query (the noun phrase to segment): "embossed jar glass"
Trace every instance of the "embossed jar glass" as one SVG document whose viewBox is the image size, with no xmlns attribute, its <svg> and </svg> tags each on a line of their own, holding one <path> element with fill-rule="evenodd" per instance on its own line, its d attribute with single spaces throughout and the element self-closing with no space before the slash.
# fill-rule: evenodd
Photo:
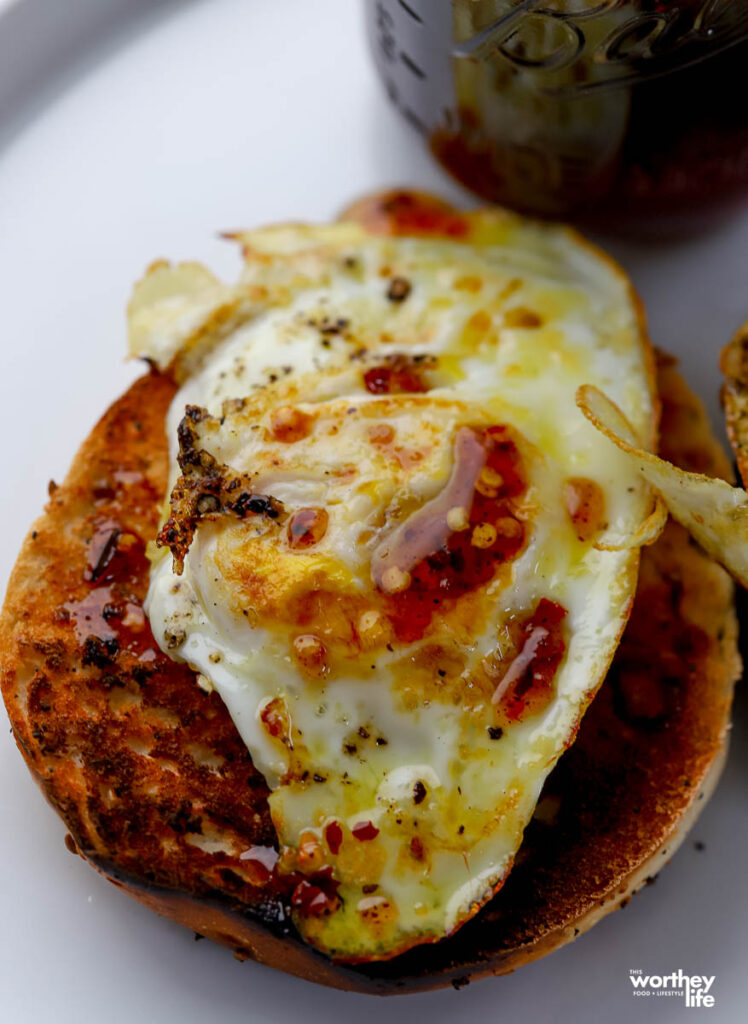
<svg viewBox="0 0 748 1024">
<path fill-rule="evenodd" d="M 378 69 L 392 100 L 425 136 L 438 159 L 460 181 L 485 198 L 532 213 L 623 225 L 667 222 L 690 224 L 725 209 L 748 192 L 748 0 L 366 0 L 368 26 Z"/>
</svg>

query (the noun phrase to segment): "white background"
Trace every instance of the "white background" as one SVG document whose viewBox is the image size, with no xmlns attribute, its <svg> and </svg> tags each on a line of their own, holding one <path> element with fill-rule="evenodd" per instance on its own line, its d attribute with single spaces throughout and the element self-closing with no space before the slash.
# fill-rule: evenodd
<svg viewBox="0 0 748 1024">
<path fill-rule="evenodd" d="M 233 274 L 239 261 L 215 231 L 289 218 L 327 219 L 361 191 L 394 184 L 431 188 L 464 201 L 381 97 L 365 47 L 359 0 L 0 0 L 0 92 L 0 436 L 3 442 L 0 585 L 5 581 L 27 526 L 43 504 L 47 480 L 63 476 L 77 445 L 109 402 L 137 375 L 138 367 L 124 364 L 124 307 L 131 282 L 154 257 L 202 258 L 224 273 Z M 62 826 L 34 787 L 5 727 L 0 738 L 0 1019 L 11 1022 L 267 1022 L 378 1021 L 383 1011 L 393 1024 L 422 1016 L 434 1024 L 455 1020 L 531 1022 L 672 1022 L 702 1014 L 714 1023 L 746 1019 L 748 925 L 746 696 L 739 701 L 731 760 L 716 796 L 659 882 L 574 944 L 514 975 L 425 996 L 378 999 L 328 991 L 234 958 L 138 906 L 65 851 Z M 748 212 L 705 237 L 680 245 L 609 244 L 631 273 L 647 302 L 654 341 L 680 355 L 687 374 L 719 421 L 717 351 L 748 313 Z M 715 1009 L 686 1011 L 676 999 L 633 999 L 627 973 L 636 966 L 651 974 L 678 970 L 714 975 Z"/>
</svg>

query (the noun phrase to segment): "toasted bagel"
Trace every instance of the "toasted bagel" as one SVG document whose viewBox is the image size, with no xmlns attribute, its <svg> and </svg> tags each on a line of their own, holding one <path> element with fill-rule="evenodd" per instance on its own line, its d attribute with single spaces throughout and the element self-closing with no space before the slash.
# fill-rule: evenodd
<svg viewBox="0 0 748 1024">
<path fill-rule="evenodd" d="M 13 572 L 0 622 L 0 678 L 16 741 L 34 777 L 69 829 L 68 845 L 141 903 L 247 957 L 330 987 L 382 994 L 428 990 L 514 969 L 565 944 L 623 903 L 669 859 L 714 788 L 724 759 L 733 684 L 740 670 L 731 580 L 672 521 L 654 546 L 644 550 L 634 611 L 608 677 L 581 725 L 576 740 L 550 776 L 508 883 L 486 908 L 454 937 L 379 964 L 337 965 L 301 942 L 285 916 L 282 897 L 253 861 L 239 859 L 233 851 L 273 845 L 275 838 L 266 803 L 267 789 L 218 696 L 200 689 L 194 673 L 159 652 L 141 608 L 149 584 L 145 546 L 155 535 L 168 472 L 164 417 L 176 387 L 169 377 L 152 371 L 136 382 L 95 427 L 27 538 Z M 708 425 L 703 407 L 680 378 L 672 359 L 660 357 L 657 376 L 663 409 L 661 452 L 684 468 L 728 477 L 730 468 Z"/>
</svg>

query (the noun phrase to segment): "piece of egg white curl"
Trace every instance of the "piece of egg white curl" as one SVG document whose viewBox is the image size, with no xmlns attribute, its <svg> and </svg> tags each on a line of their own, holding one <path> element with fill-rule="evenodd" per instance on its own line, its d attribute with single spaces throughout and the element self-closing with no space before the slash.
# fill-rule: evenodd
<svg viewBox="0 0 748 1024">
<path fill-rule="evenodd" d="M 172 475 L 159 543 L 152 545 L 148 613 L 155 637 L 171 658 L 189 663 L 202 686 L 219 692 L 270 791 L 269 804 L 280 847 L 277 870 L 301 879 L 293 894 L 294 922 L 305 940 L 343 962 L 383 959 L 451 934 L 478 911 L 506 880 L 547 776 L 575 736 L 582 716 L 604 678 L 628 618 L 636 587 L 640 546 L 656 540 L 669 510 L 743 585 L 748 579 L 745 536 L 746 494 L 728 484 L 682 472 L 652 455 L 658 421 L 652 356 L 639 303 L 621 269 L 570 229 L 534 223 L 497 209 L 468 213 L 440 226 L 436 238 L 419 222 L 398 236 L 381 232 L 362 204 L 333 226 L 284 225 L 237 235 L 246 259 L 238 284 L 225 286 L 201 265 L 156 263 L 136 288 L 130 308 L 130 350 L 175 375 L 180 385 L 167 419 Z"/>
</svg>

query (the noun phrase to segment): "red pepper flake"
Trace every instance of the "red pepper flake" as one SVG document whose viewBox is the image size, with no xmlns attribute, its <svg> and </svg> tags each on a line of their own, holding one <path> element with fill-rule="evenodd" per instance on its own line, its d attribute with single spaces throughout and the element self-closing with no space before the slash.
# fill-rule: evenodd
<svg viewBox="0 0 748 1024">
<path fill-rule="evenodd" d="M 379 829 L 370 821 L 360 822 L 353 826 L 352 833 L 355 838 L 360 841 L 369 841 L 374 839 L 379 833 Z"/>
<path fill-rule="evenodd" d="M 339 823 L 336 821 L 330 823 L 325 827 L 324 832 L 325 837 L 328 847 L 333 855 L 338 855 L 343 839 L 343 834 L 342 829 Z"/>
<path fill-rule="evenodd" d="M 364 382 L 367 390 L 373 394 L 390 394 L 392 370 L 389 366 L 373 367 L 364 373 Z"/>
<path fill-rule="evenodd" d="M 430 389 L 421 375 L 418 364 L 413 360 L 401 355 L 397 355 L 389 362 L 371 368 L 364 373 L 364 381 L 366 388 L 370 393 L 378 395 L 386 394 L 421 393 L 426 393 Z"/>
<path fill-rule="evenodd" d="M 292 892 L 291 901 L 292 906 L 305 916 L 328 916 L 340 907 L 340 900 L 337 894 L 339 884 L 332 876 L 332 869 L 328 867 L 311 875 L 310 878 L 298 880 Z M 297 873 L 293 880 L 299 879 Z"/>
<path fill-rule="evenodd" d="M 288 712 L 284 701 L 280 698 L 273 698 L 262 710 L 260 714 L 260 718 L 265 728 L 269 735 L 275 738 L 280 738 L 283 742 L 287 741 L 289 726 Z"/>
<path fill-rule="evenodd" d="M 292 905 L 306 916 L 323 916 L 332 912 L 331 900 L 322 889 L 310 882 L 303 880 L 296 887 L 292 895 Z"/>
</svg>

